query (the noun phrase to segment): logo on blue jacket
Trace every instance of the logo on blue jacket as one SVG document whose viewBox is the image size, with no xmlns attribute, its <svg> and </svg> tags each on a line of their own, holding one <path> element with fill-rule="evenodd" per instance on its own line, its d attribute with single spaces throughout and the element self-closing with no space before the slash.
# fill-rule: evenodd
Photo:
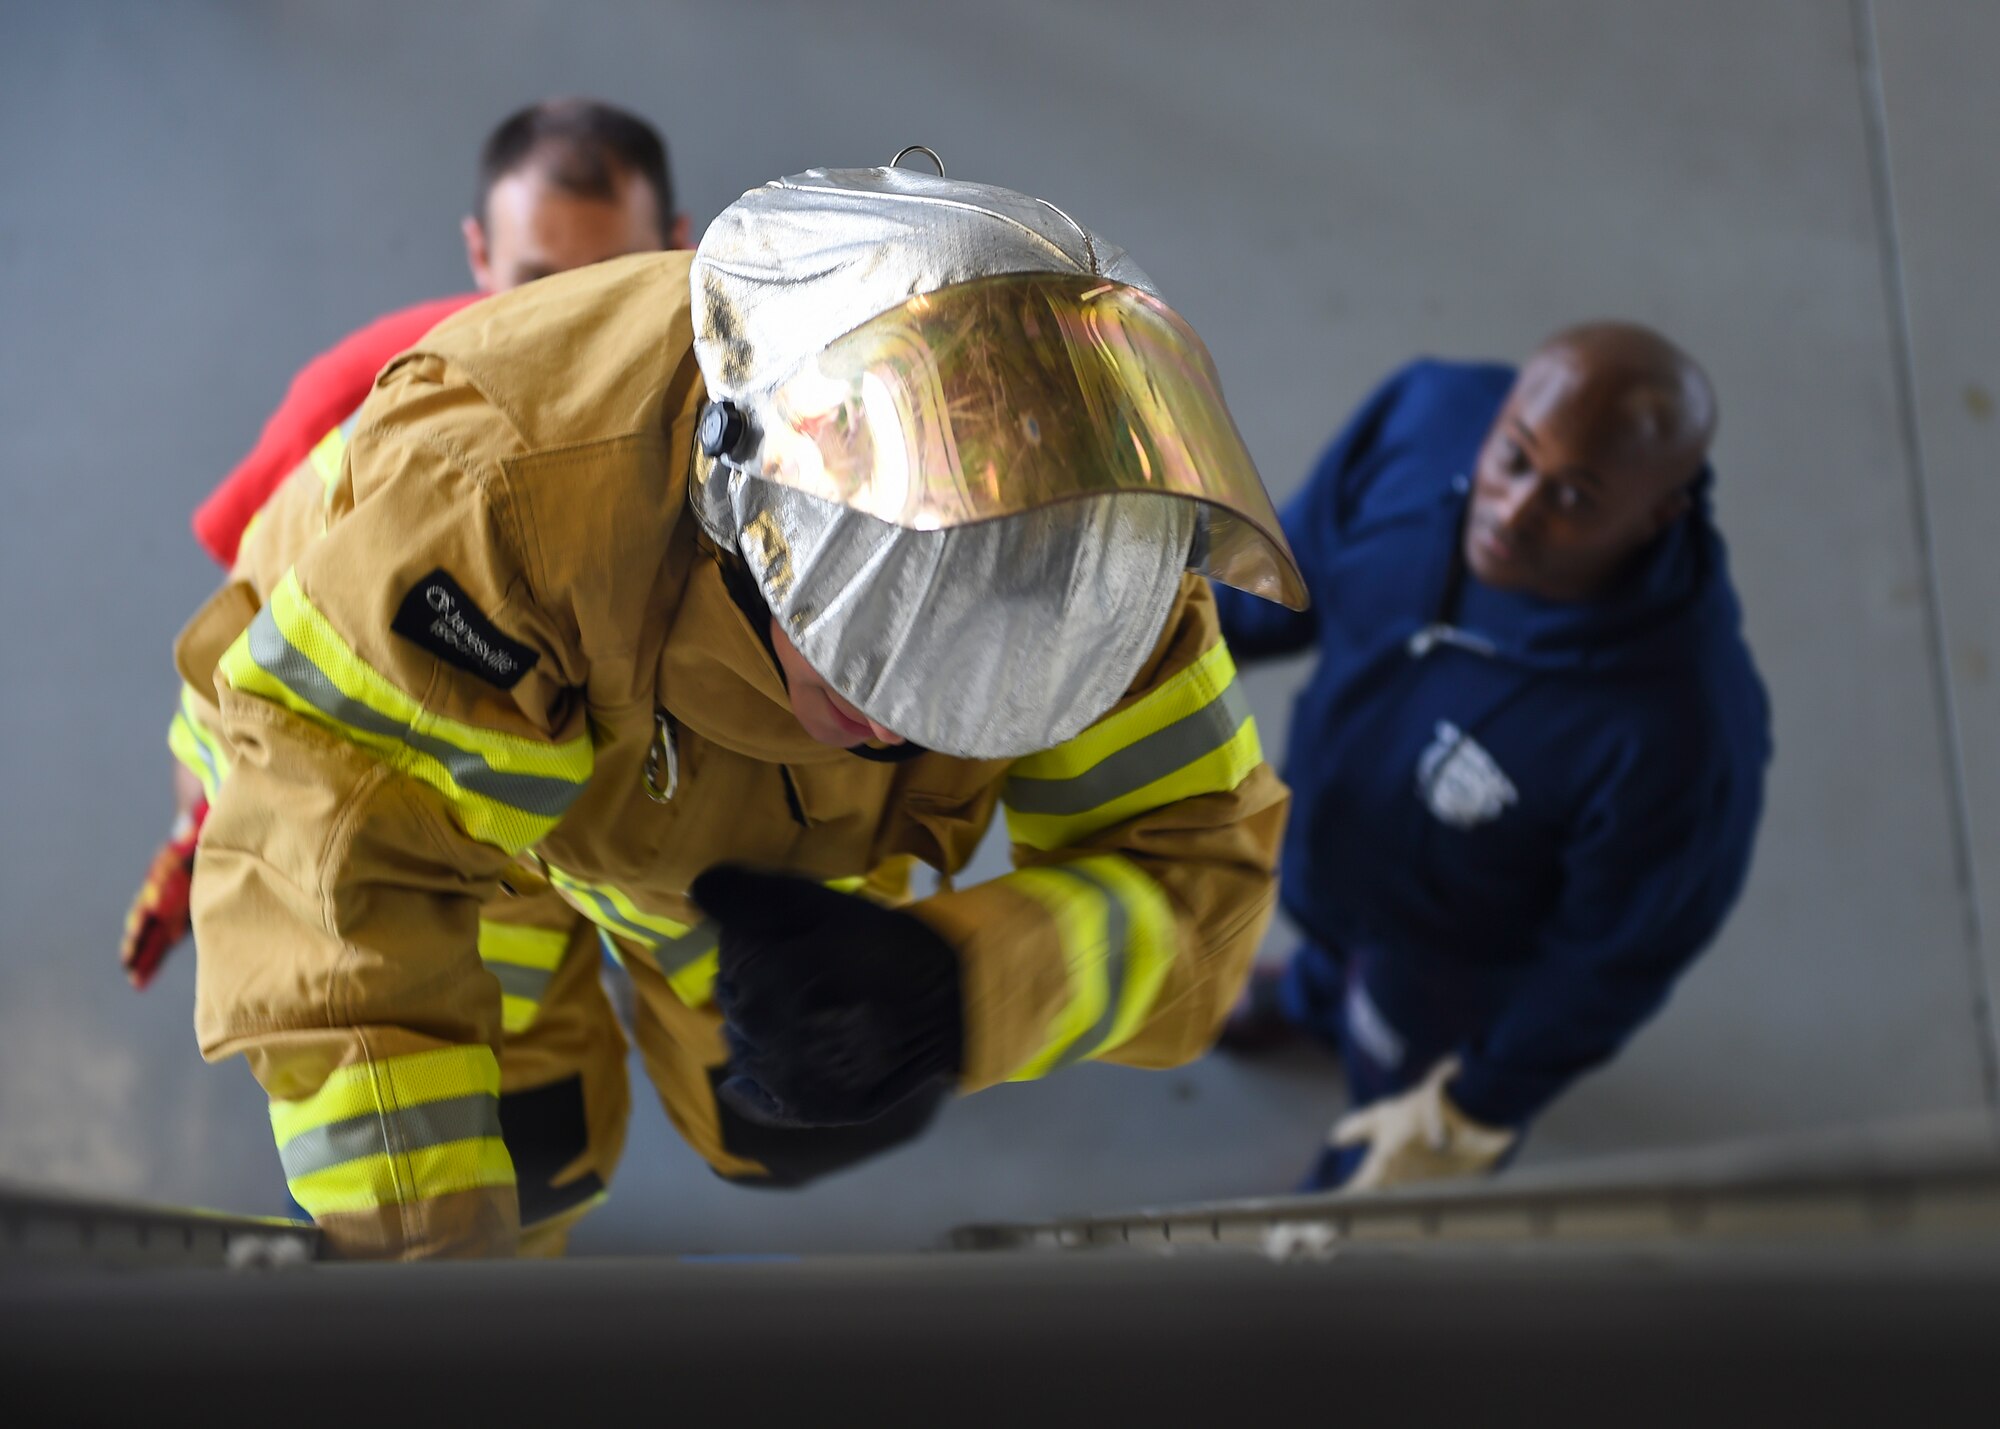
<svg viewBox="0 0 2000 1429">
<path fill-rule="evenodd" d="M 1433 815 L 1450 827 L 1467 830 L 1496 819 L 1519 798 L 1516 787 L 1485 748 L 1449 721 L 1438 721 L 1433 742 L 1420 755 L 1417 770 L 1417 790 Z"/>
</svg>

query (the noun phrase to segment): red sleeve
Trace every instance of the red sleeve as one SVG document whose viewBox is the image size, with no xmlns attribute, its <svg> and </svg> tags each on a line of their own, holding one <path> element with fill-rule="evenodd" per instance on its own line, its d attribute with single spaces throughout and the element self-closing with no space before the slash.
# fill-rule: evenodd
<svg viewBox="0 0 2000 1429">
<path fill-rule="evenodd" d="M 429 301 L 389 313 L 344 338 L 312 360 L 295 375 L 282 402 L 267 421 L 256 444 L 196 510 L 192 522 L 195 535 L 212 557 L 225 567 L 233 563 L 243 530 L 284 479 L 326 434 L 359 407 L 382 367 L 447 317 L 479 299 L 476 293 Z"/>
</svg>

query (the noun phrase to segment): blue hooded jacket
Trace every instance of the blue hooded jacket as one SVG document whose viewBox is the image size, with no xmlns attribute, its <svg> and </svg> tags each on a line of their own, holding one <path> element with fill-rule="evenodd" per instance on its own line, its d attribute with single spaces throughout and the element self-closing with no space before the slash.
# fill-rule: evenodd
<svg viewBox="0 0 2000 1429">
<path fill-rule="evenodd" d="M 1608 1059 L 1663 1002 L 1673 982 L 1715 933 L 1745 882 L 1771 749 L 1767 698 L 1747 648 L 1703 474 L 1694 504 L 1603 594 L 1568 603 L 1486 588 L 1463 569 L 1459 539 L 1478 451 L 1515 378 L 1510 367 L 1417 361 L 1391 377 L 1351 419 L 1282 516 L 1313 601 L 1303 613 L 1218 587 L 1223 630 L 1239 661 L 1318 649 L 1318 666 L 1296 702 L 1284 775 L 1295 794 L 1280 883 L 1285 910 L 1312 938 L 1334 948 L 1370 946 L 1452 976 L 1496 981 L 1502 1010 L 1463 1058 L 1451 1093 L 1472 1117 L 1495 1124 L 1524 1124 L 1580 1074 Z"/>
</svg>

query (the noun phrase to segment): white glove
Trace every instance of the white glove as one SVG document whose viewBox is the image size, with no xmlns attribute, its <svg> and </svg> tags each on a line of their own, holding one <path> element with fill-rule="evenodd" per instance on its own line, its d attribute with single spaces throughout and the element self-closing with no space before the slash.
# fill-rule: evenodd
<svg viewBox="0 0 2000 1429">
<path fill-rule="evenodd" d="M 1342 1190 L 1376 1190 L 1418 1181 L 1475 1175 L 1491 1169 L 1517 1140 L 1517 1130 L 1490 1127 L 1471 1119 L 1450 1100 L 1444 1088 L 1461 1067 L 1455 1055 L 1436 1064 L 1417 1087 L 1399 1096 L 1386 1098 L 1347 1115 L 1335 1124 L 1328 1137 L 1334 1146 L 1367 1145 L 1367 1154 Z"/>
</svg>

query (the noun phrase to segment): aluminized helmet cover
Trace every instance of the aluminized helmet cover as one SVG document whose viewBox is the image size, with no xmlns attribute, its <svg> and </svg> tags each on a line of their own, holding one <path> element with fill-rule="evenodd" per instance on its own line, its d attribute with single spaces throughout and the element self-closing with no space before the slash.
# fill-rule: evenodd
<svg viewBox="0 0 2000 1429">
<path fill-rule="evenodd" d="M 1060 744 L 1097 719 L 1124 694 L 1157 641 L 1182 581 L 1195 521 L 1192 506 L 1139 494 L 1068 502 L 1001 520 L 942 530 L 913 531 L 773 483 L 738 475 L 705 488 L 725 497 L 747 563 L 780 625 L 811 666 L 860 711 L 924 747 L 966 758 L 1011 758 Z"/>
<path fill-rule="evenodd" d="M 891 168 L 810 172 L 750 191 L 705 234 L 692 271 L 696 351 L 712 402 L 728 403 L 735 424 L 717 457 L 696 453 L 696 508 L 713 535 L 744 553 L 775 615 L 808 662 L 862 712 L 924 746 L 968 757 L 1008 757 L 1052 746 L 1089 725 L 1123 694 L 1158 637 L 1187 567 L 1296 606 L 1305 595 L 1267 496 L 1228 414 L 1206 350 L 1125 255 L 1045 203 L 1005 190 Z"/>
</svg>

